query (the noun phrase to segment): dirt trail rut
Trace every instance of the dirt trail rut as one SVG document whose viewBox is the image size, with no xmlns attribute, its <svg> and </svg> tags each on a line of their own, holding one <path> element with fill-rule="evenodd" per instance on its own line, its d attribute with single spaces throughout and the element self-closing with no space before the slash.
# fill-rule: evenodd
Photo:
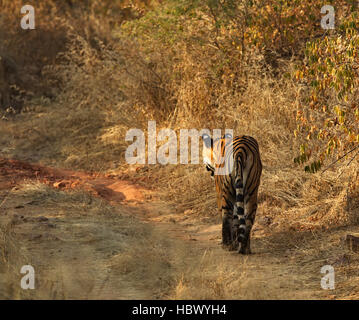
<svg viewBox="0 0 359 320">
<path fill-rule="evenodd" d="M 2 251 L 0 257 L 0 298 L 21 299 L 157 299 L 165 298 L 230 299 L 308 299 L 324 297 L 320 285 L 320 259 L 296 248 L 296 243 L 305 237 L 308 248 L 320 242 L 319 238 L 307 237 L 302 233 L 288 241 L 284 234 L 270 234 L 270 227 L 258 222 L 253 235 L 253 254 L 248 257 L 225 251 L 220 246 L 220 225 L 204 223 L 194 217 L 175 213 L 163 202 L 145 200 L 153 193 L 116 176 L 85 173 L 49 168 L 13 160 L 0 159 L 0 243 Z M 33 265 L 36 271 L 37 290 L 21 290 L 19 285 L 21 277 L 20 268 L 27 263 Z"/>
</svg>

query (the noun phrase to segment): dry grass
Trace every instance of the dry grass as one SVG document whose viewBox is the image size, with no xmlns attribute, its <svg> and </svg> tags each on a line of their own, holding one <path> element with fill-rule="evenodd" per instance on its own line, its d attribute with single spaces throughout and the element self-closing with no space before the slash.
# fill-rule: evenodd
<svg viewBox="0 0 359 320">
<path fill-rule="evenodd" d="M 3 37 L 10 54 L 20 64 L 22 57 L 15 52 L 27 52 L 26 43 L 32 43 L 27 65 L 37 61 L 36 69 L 28 72 L 34 84 L 38 78 L 42 90 L 29 86 L 22 113 L 13 116 L 5 113 L 8 120 L 0 120 L 0 141 L 1 153 L 9 157 L 75 169 L 128 173 L 129 178 L 158 190 L 161 200 L 185 215 L 213 220 L 217 217 L 213 183 L 202 165 L 139 166 L 136 171 L 125 163 L 124 153 L 128 144 L 125 140 L 126 130 L 136 127 L 146 131 L 147 120 L 156 120 L 158 129 L 169 127 L 178 133 L 180 128 L 233 128 L 236 134 L 253 135 L 259 142 L 264 167 L 259 198 L 258 218 L 269 218 L 271 232 L 282 232 L 288 242 L 293 235 L 287 231 L 319 230 L 357 224 L 359 215 L 358 158 L 346 167 L 345 162 L 339 163 L 341 172 L 335 167 L 322 174 L 307 174 L 293 162 L 301 142 L 294 137 L 293 132 L 296 127 L 295 116 L 303 88 L 288 76 L 296 62 L 288 58 L 278 59 L 275 72 L 261 52 L 253 51 L 243 58 L 236 56 L 236 49 L 229 49 L 228 42 L 231 36 L 225 34 L 217 39 L 225 52 L 213 46 L 213 22 L 206 15 L 203 20 L 189 21 L 179 19 L 182 31 L 177 33 L 177 24 L 165 20 L 166 14 L 159 10 L 144 18 L 110 29 L 114 17 L 98 16 L 93 9 L 85 14 L 62 7 L 55 1 L 40 1 L 38 22 L 43 20 L 29 42 L 24 41 L 21 33 L 7 32 Z M 162 280 L 154 279 L 152 285 L 168 289 L 168 283 L 174 279 L 178 282 L 173 298 L 223 298 L 262 297 L 260 290 L 250 293 L 238 291 L 246 273 L 246 267 L 226 274 L 227 261 L 223 264 L 212 261 L 210 251 L 190 275 L 170 271 Z M 134 223 L 126 232 L 142 232 L 140 242 L 133 233 L 123 253 L 114 256 L 108 266 L 120 274 L 140 279 L 148 260 L 156 271 L 146 270 L 146 274 L 151 280 L 158 270 L 167 269 L 172 257 L 165 256 L 170 244 L 165 243 L 149 251 L 147 244 L 155 246 L 158 240 L 147 228 L 137 230 Z M 62 194 L 40 186 L 28 185 L 22 189 L 23 197 L 36 198 L 45 206 L 54 201 L 66 211 L 97 212 L 96 206 L 86 206 L 87 196 Z M 156 18 L 169 29 L 157 31 L 158 25 L 148 28 L 149 20 Z M 15 12 L 21 1 L 7 2 L 3 12 Z M 17 245 L 10 237 L 11 231 L 7 230 L 3 236 L 9 247 Z M 14 25 L 16 21 L 6 17 L 4 24 Z M 56 38 L 59 47 L 48 50 Z M 48 35 L 45 42 L 40 33 L 45 30 Z M 200 29 L 202 41 L 194 41 Z M 221 69 L 220 65 L 227 60 L 231 62 Z M 92 9 L 101 2 L 95 0 Z"/>
<path fill-rule="evenodd" d="M 70 193 L 58 191 L 40 183 L 36 183 L 28 181 L 11 190 L 6 196 L 2 204 L 2 213 L 0 225 L 0 231 L 1 239 L 0 243 L 1 251 L 1 258 L 0 269 L 4 276 L 2 279 L 5 283 L 0 293 L 1 299 L 26 299 L 33 298 L 40 299 L 55 298 L 56 292 L 49 290 L 46 281 L 51 283 L 58 281 L 58 279 L 50 278 L 55 276 L 49 269 L 56 268 L 57 264 L 45 266 L 38 262 L 44 259 L 51 260 L 49 256 L 50 252 L 46 249 L 40 250 L 33 245 L 33 241 L 39 237 L 45 239 L 49 250 L 58 239 L 52 232 L 46 232 L 40 222 L 36 225 L 31 223 L 45 219 L 53 221 L 67 217 L 73 218 L 90 215 L 96 216 L 101 215 L 111 216 L 113 212 L 113 208 L 83 192 L 76 192 Z M 48 268 L 49 273 L 45 279 L 40 277 L 40 279 L 37 283 L 41 289 L 32 294 L 20 289 L 20 282 L 21 276 L 20 271 L 21 267 L 26 264 L 36 266 L 36 273 L 42 275 L 45 270 L 44 268 Z M 24 209 L 16 209 L 17 205 Z M 55 285 L 60 288 L 60 282 Z M 57 271 L 61 274 L 61 269 Z"/>
<path fill-rule="evenodd" d="M 130 209 L 120 206 L 114 207 L 83 192 L 62 192 L 39 183 L 27 182 L 9 194 L 2 208 L 3 214 L 0 221 L 1 249 L 0 271 L 2 275 L 0 295 L 2 299 L 121 299 L 159 298 L 171 289 L 175 270 L 171 268 L 169 252 L 176 247 L 165 235 L 157 232 L 151 226 L 138 221 L 134 216 Z M 19 283 L 21 276 L 19 271 L 25 263 L 34 266 L 36 273 L 36 288 L 33 292 L 21 290 Z"/>
<path fill-rule="evenodd" d="M 177 284 L 171 297 L 173 299 L 203 299 L 207 300 L 216 299 L 252 299 L 247 293 L 243 291 L 247 283 L 246 274 L 246 261 L 244 260 L 237 264 L 232 270 L 228 270 L 228 263 L 223 256 L 222 261 L 218 260 L 218 256 L 215 256 L 211 250 L 205 250 L 199 261 L 194 262 L 182 273 L 177 281 Z"/>
</svg>

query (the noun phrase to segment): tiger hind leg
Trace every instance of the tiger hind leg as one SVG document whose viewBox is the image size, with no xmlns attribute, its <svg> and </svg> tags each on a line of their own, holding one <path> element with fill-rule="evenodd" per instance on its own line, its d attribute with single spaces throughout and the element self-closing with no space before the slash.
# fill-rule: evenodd
<svg viewBox="0 0 359 320">
<path fill-rule="evenodd" d="M 232 209 L 229 205 L 225 197 L 222 197 L 222 247 L 225 249 L 234 250 L 232 249 L 233 235 L 232 227 L 233 219 Z"/>
<path fill-rule="evenodd" d="M 232 232 L 231 228 L 232 222 L 232 218 L 227 212 L 222 214 L 222 247 L 225 249 L 229 249 L 231 248 L 232 238 Z"/>
<path fill-rule="evenodd" d="M 253 223 L 250 219 L 246 219 L 246 226 L 245 231 L 242 238 L 238 249 L 238 253 L 245 254 L 251 254 L 250 241 L 250 235 L 253 224 Z"/>
</svg>

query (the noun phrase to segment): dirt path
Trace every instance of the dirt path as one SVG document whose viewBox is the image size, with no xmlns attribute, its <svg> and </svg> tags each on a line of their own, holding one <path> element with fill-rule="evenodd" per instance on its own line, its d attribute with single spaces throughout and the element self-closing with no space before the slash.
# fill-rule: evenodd
<svg viewBox="0 0 359 320">
<path fill-rule="evenodd" d="M 320 268 L 328 262 L 345 265 L 345 256 L 319 249 L 329 235 L 300 232 L 272 234 L 270 224 L 259 219 L 254 230 L 252 243 L 254 255 L 246 256 L 224 251 L 220 246 L 220 225 L 204 223 L 190 215 L 174 213 L 168 205 L 146 198 L 153 198 L 154 193 L 123 180 L 118 176 L 109 176 L 54 169 L 12 160 L 0 159 L 0 288 L 0 298 L 55 299 L 158 299 L 163 298 L 192 299 L 296 299 L 335 298 L 332 292 L 325 291 L 320 288 Z M 21 277 L 19 270 L 26 263 L 35 267 L 37 290 L 21 290 L 19 284 Z M 340 231 L 331 235 L 333 246 L 340 240 Z"/>
</svg>

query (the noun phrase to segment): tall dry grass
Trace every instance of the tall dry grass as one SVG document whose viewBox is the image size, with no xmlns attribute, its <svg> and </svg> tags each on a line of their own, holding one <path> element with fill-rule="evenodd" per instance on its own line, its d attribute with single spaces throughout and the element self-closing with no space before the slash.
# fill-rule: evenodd
<svg viewBox="0 0 359 320">
<path fill-rule="evenodd" d="M 158 130 L 171 127 L 176 133 L 185 128 L 232 128 L 236 134 L 252 135 L 258 140 L 264 167 L 259 196 L 258 219 L 266 218 L 273 234 L 283 234 L 278 243 L 285 242 L 293 235 L 288 230 L 311 230 L 358 223 L 359 205 L 358 158 L 347 165 L 350 158 L 338 163 L 324 173 L 308 174 L 293 162 L 302 141 L 295 138 L 297 108 L 303 101 L 308 90 L 306 86 L 293 80 L 291 73 L 304 56 L 301 50 L 310 36 L 298 35 L 299 41 L 293 44 L 281 34 L 274 37 L 274 31 L 262 21 L 255 31 L 269 27 L 266 51 L 257 46 L 243 48 L 237 35 L 245 35 L 240 19 L 219 28 L 216 18 L 228 19 L 210 11 L 204 4 L 188 14 L 186 10 L 173 9 L 176 3 L 187 4 L 192 1 L 160 1 L 148 10 L 149 1 L 141 2 L 139 8 L 123 8 L 116 2 L 94 0 L 77 3 L 70 1 L 28 1 L 37 8 L 37 31 L 24 32 L 18 28 L 18 13 L 23 1 L 2 1 L 1 40 L 2 48 L 20 67 L 20 71 L 26 75 L 25 84 L 15 84 L 26 91 L 22 113 L 14 115 L 4 114 L 5 120 L 0 120 L 0 153 L 5 156 L 62 167 L 119 173 L 134 181 L 156 189 L 161 200 L 172 210 L 195 219 L 212 220 L 218 219 L 213 182 L 202 165 L 146 165 L 130 166 L 125 163 L 124 153 L 129 143 L 125 142 L 125 133 L 131 128 L 147 129 L 147 121 L 156 120 Z M 225 269 L 229 261 L 214 261 L 210 253 L 199 261 L 194 258 L 191 273 L 172 269 L 170 264 L 188 256 L 188 248 L 175 252 L 179 257 L 171 255 L 171 242 L 164 242 L 145 228 L 139 230 L 134 223 L 122 226 L 125 232 L 129 232 L 130 238 L 122 253 L 113 256 L 106 267 L 120 277 L 131 277 L 139 282 L 145 273 L 149 278 L 148 285 L 159 287 L 168 293 L 175 280 L 176 285 L 169 297 L 202 299 L 215 298 L 266 298 L 267 291 L 261 293 L 261 280 L 253 287 L 260 289 L 247 293 L 240 289 L 258 278 L 246 279 L 247 266 L 243 264 L 232 273 Z M 47 194 L 48 190 L 36 190 L 30 197 L 40 194 L 78 206 L 82 199 L 58 198 L 58 194 Z M 19 249 L 9 230 L 2 230 L 3 243 L 14 252 Z M 313 248 L 304 248 L 302 258 L 316 253 Z M 137 234 L 132 232 L 141 232 L 142 241 L 137 242 Z M 162 279 L 155 277 L 161 272 L 165 273 Z M 18 267 L 18 262 L 14 260 L 9 264 Z M 153 245 L 154 250 L 146 249 L 147 244 Z M 151 268 L 147 270 L 147 261 L 151 262 Z M 298 12 L 305 21 L 305 13 Z M 289 47 L 277 45 L 285 42 Z"/>
<path fill-rule="evenodd" d="M 180 15 L 171 1 L 156 5 L 149 11 L 136 16 L 130 22 L 114 24 L 115 11 L 101 13 L 99 1 L 92 1 L 90 6 L 72 8 L 53 1 L 37 4 L 40 16 L 47 19 L 39 25 L 39 30 L 46 25 L 46 33 L 55 39 L 58 46 L 49 51 L 45 45 L 36 44 L 35 38 L 49 46 L 53 41 L 44 41 L 39 32 L 35 34 L 28 59 L 39 64 L 42 56 L 47 58 L 40 64 L 45 90 L 54 92 L 48 97 L 43 91 L 27 99 L 22 113 L 13 121 L 3 122 L 0 129 L 3 154 L 33 161 L 42 161 L 49 164 L 87 170 L 131 172 L 132 179 L 140 181 L 144 177 L 147 184 L 156 185 L 163 200 L 174 203 L 174 208 L 201 216 L 215 216 L 214 186 L 201 165 L 153 166 L 140 166 L 134 171 L 125 163 L 124 153 L 128 145 L 124 138 L 127 130 L 134 127 L 146 130 L 147 120 L 157 120 L 157 129 L 170 128 L 178 133 L 180 128 L 233 128 L 236 134 L 250 134 L 259 141 L 264 166 L 258 216 L 270 216 L 274 222 L 287 227 L 299 222 L 309 227 L 322 224 L 350 223 L 358 217 L 357 188 L 357 158 L 348 167 L 342 162 L 341 175 L 333 168 L 322 174 L 309 175 L 292 162 L 301 142 L 294 137 L 296 111 L 307 89 L 293 80 L 290 75 L 301 56 L 275 51 L 275 43 L 271 43 L 270 51 L 264 51 L 257 47 L 240 49 L 232 44 L 238 24 L 229 24 L 222 28 L 217 27 L 215 15 L 204 6 L 195 10 L 192 16 Z M 24 35 L 19 30 L 16 34 L 8 33 L 6 41 L 10 44 L 13 35 L 9 53 L 20 60 L 14 53 Z M 21 3 L 17 0 L 5 6 L 7 12 L 15 11 Z M 34 57 L 36 46 L 43 48 L 38 57 Z"/>
</svg>

